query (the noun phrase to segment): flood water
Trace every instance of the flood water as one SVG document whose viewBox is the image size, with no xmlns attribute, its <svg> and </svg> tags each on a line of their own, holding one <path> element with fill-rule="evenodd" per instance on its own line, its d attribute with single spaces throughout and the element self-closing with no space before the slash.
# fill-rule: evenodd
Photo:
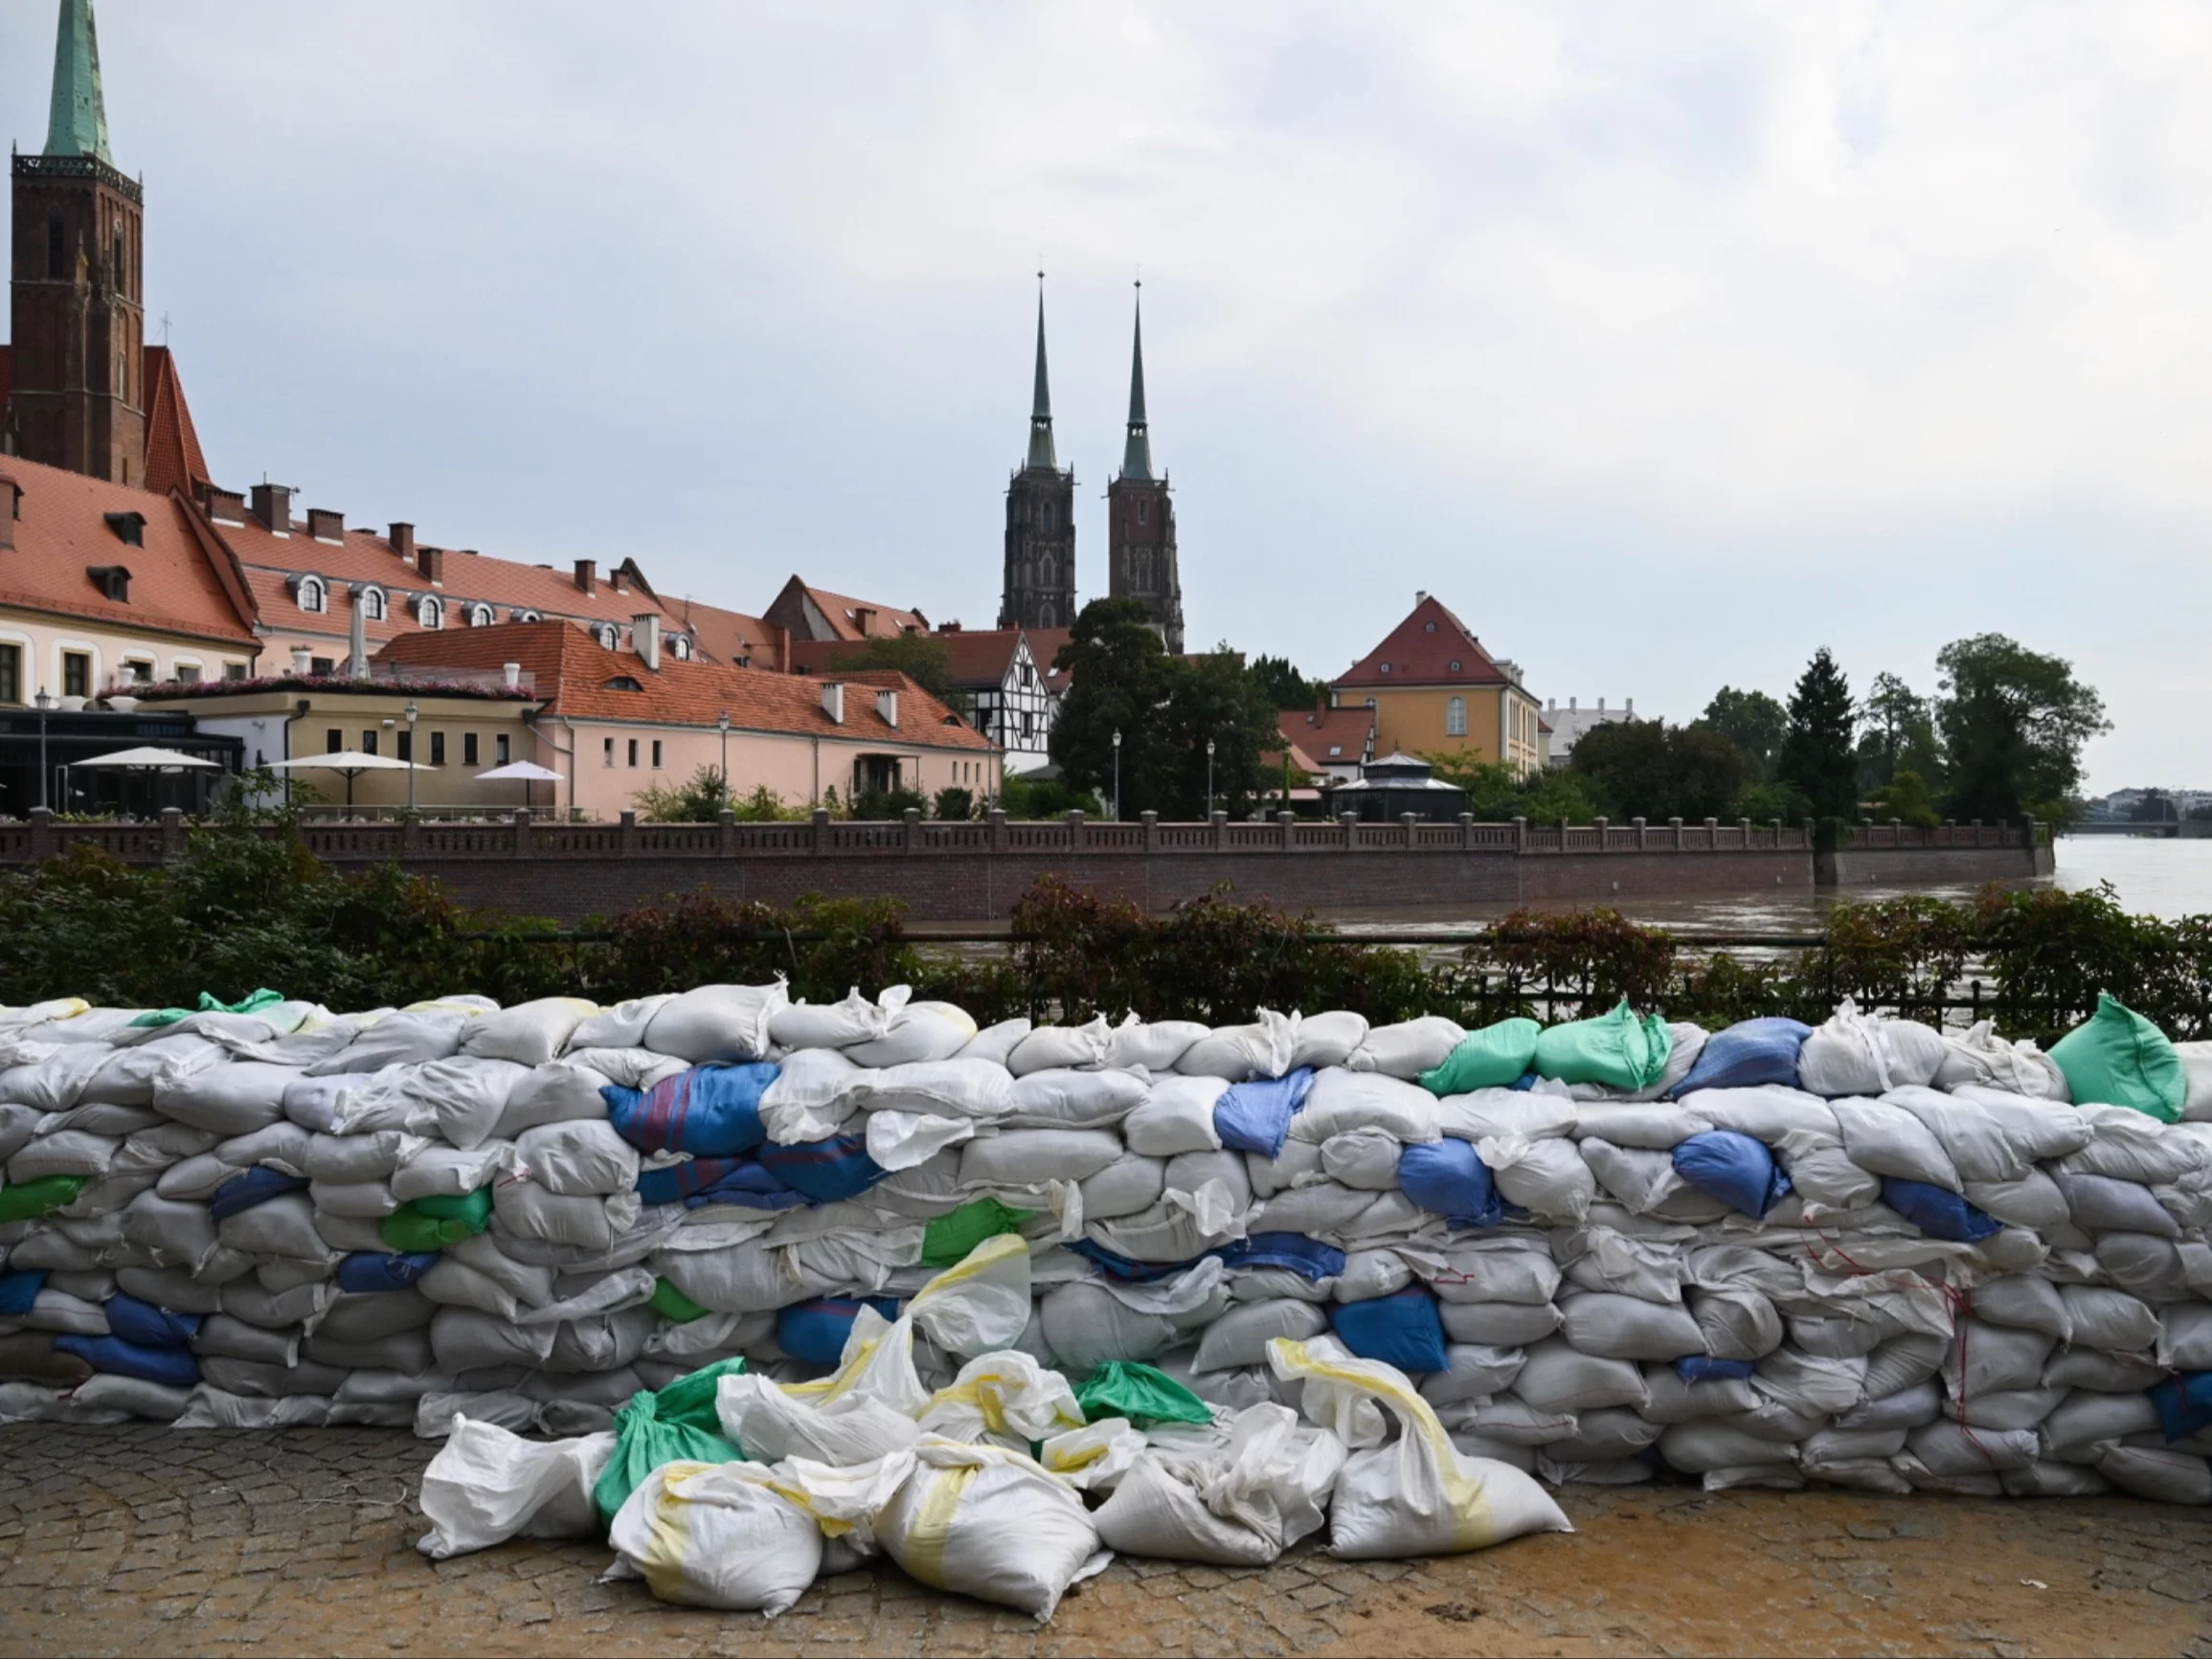
<svg viewBox="0 0 2212 1659">
<path fill-rule="evenodd" d="M 2110 882 L 2125 908 L 2168 919 L 2212 911 L 2212 840 L 2153 840 L 2112 836 L 2063 837 L 2056 847 L 2056 877 L 2017 883 L 2022 888 L 2047 886 L 2077 891 Z M 1844 893 L 1830 889 L 1618 900 L 1618 908 L 1633 920 L 1688 932 L 1803 934 L 1817 930 L 1821 914 L 1837 901 L 1858 903 L 1912 893 L 1956 901 L 1972 899 L 1979 884 L 1970 884 L 1905 888 L 1855 886 Z M 1481 925 L 1516 907 L 1454 904 L 1421 911 L 1357 909 L 1324 912 L 1321 917 L 1348 932 L 1451 932 Z M 1597 900 L 1558 901 L 1540 908 L 1575 909 Z"/>
</svg>

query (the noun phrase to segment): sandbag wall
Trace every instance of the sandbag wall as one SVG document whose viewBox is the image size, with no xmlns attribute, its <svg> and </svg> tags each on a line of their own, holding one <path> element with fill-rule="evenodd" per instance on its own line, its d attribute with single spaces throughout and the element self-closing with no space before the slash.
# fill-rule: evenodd
<svg viewBox="0 0 2212 1659">
<path fill-rule="evenodd" d="M 1668 1467 L 1716 1486 L 1806 1482 L 2039 1496 L 2123 1490 L 2172 1501 L 2212 1501 L 2212 1065 L 2112 1006 L 2054 1051 L 1841 1012 L 1820 1029 L 1763 1020 L 1713 1035 L 1628 1012 L 1548 1030 L 1517 1020 L 1471 1034 L 1443 1018 L 1372 1029 L 1357 1015 L 1274 1016 L 1232 1029 L 1171 1022 L 978 1028 L 959 1009 L 892 993 L 824 1007 L 789 1003 L 779 988 L 712 987 L 605 1009 L 559 998 L 503 1010 L 473 997 L 354 1016 L 264 998 L 249 1012 L 111 1011 L 60 1001 L 0 1018 L 0 1420 L 160 1421 L 201 1426 L 480 1422 L 561 1436 L 604 1429 L 626 1401 L 733 1355 L 786 1381 L 829 1371 L 861 1307 L 886 1314 L 986 1238 L 1016 1231 L 1028 1241 L 1035 1312 L 1017 1346 L 1077 1382 L 1110 1361 L 1145 1361 L 1223 1407 L 1300 1399 L 1267 1364 L 1271 1339 L 1330 1336 L 1411 1377 L 1460 1449 L 1558 1480 L 1637 1481 Z M 916 1338 L 922 1380 L 941 1386 L 959 1361 Z"/>
</svg>

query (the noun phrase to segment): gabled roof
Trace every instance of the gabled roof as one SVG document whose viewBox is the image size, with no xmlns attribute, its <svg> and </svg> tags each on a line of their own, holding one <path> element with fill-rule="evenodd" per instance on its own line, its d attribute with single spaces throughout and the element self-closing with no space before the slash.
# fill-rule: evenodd
<svg viewBox="0 0 2212 1659">
<path fill-rule="evenodd" d="M 917 610 L 903 610 L 813 587 L 793 575 L 765 613 L 765 620 L 787 631 L 794 643 L 805 640 L 856 639 L 893 637 L 908 632 L 928 632 L 928 619 Z"/>
<path fill-rule="evenodd" d="M 1042 684 L 1054 691 L 1066 688 L 1071 676 L 1051 669 L 1051 660 L 1071 636 L 1071 630 L 1008 628 L 986 630 L 944 629 L 927 634 L 926 639 L 946 648 L 953 684 L 964 690 L 992 689 L 1004 684 L 1025 636 Z M 869 647 L 866 640 L 799 640 L 789 643 L 787 668 L 791 673 L 818 676 L 855 661 Z"/>
<path fill-rule="evenodd" d="M 146 488 L 162 494 L 174 488 L 195 497 L 211 480 L 171 350 L 164 346 L 144 347 L 144 384 L 147 388 Z"/>
<path fill-rule="evenodd" d="M 1432 595 L 1423 595 L 1410 614 L 1382 642 L 1332 684 L 1336 688 L 1471 685 L 1494 685 L 1511 683 L 1469 629 L 1451 611 Z"/>
<path fill-rule="evenodd" d="M 1376 711 L 1364 706 L 1328 708 L 1324 710 L 1288 710 L 1277 713 L 1278 732 L 1322 765 L 1364 764 L 1374 742 Z"/>
<path fill-rule="evenodd" d="M 0 456 L 0 477 L 11 478 L 21 491 L 11 550 L 0 552 L 0 604 L 80 618 L 125 630 L 167 633 L 221 642 L 245 654 L 257 650 L 249 601 L 231 572 L 220 567 L 220 550 L 200 539 L 192 510 L 180 498 L 124 486 L 9 456 Z M 87 570 L 121 566 L 130 574 L 128 603 L 111 602 Z M 127 545 L 105 519 L 108 514 L 140 514 L 142 546 Z"/>
<path fill-rule="evenodd" d="M 988 753 L 998 747 L 901 674 L 884 671 L 856 672 L 837 677 L 855 691 L 894 690 L 900 694 L 898 726 L 884 721 L 871 695 L 847 695 L 844 723 L 833 722 L 822 706 L 823 681 L 701 661 L 678 661 L 664 654 L 659 671 L 649 669 L 633 652 L 608 652 L 575 623 L 548 621 L 507 625 L 442 635 L 416 633 L 391 642 L 377 661 L 427 669 L 495 669 L 513 661 L 532 675 L 548 713 L 578 719 L 711 729 L 726 710 L 734 729 L 923 746 Z"/>
<path fill-rule="evenodd" d="M 701 650 L 713 661 L 769 669 L 784 668 L 787 641 L 781 630 L 765 619 L 689 599 L 666 601 L 666 608 L 690 626 Z"/>
</svg>

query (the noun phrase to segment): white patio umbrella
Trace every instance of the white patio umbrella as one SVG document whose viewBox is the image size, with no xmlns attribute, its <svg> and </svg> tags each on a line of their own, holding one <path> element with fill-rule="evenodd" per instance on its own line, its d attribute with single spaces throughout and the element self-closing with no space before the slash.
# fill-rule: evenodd
<svg viewBox="0 0 2212 1659">
<path fill-rule="evenodd" d="M 419 771 L 436 769 L 417 763 L 357 751 L 343 751 L 317 755 L 303 756 L 270 763 L 270 771 L 328 770 L 342 773 L 347 779 L 347 807 L 351 808 L 354 780 L 361 773 L 371 771 Z"/>
<path fill-rule="evenodd" d="M 76 769 L 113 769 L 170 773 L 191 770 L 224 770 L 218 762 L 175 751 L 147 746 L 122 751 L 73 763 L 63 767 L 63 790 L 65 801 L 71 798 L 69 775 Z"/>
<path fill-rule="evenodd" d="M 560 774 L 556 772 L 528 761 L 517 761 L 478 773 L 476 777 L 481 781 L 520 780 L 525 784 L 525 811 L 530 808 L 530 785 L 536 781 L 559 782 Z"/>
</svg>

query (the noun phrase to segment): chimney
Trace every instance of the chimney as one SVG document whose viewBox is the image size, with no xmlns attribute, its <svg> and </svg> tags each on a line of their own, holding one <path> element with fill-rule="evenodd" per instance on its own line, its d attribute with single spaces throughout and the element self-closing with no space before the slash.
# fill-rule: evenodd
<svg viewBox="0 0 2212 1659">
<path fill-rule="evenodd" d="M 630 592 L 627 569 L 623 566 L 618 566 L 610 573 L 610 582 L 616 594 L 625 595 Z"/>
<path fill-rule="evenodd" d="M 821 703 L 824 711 L 833 722 L 842 725 L 844 721 L 844 695 L 845 687 L 842 683 L 824 682 L 820 688 Z"/>
<path fill-rule="evenodd" d="M 238 493 L 211 486 L 207 496 L 207 509 L 211 518 L 217 524 L 241 527 L 246 521 L 246 499 Z"/>
<path fill-rule="evenodd" d="M 895 729 L 898 725 L 898 709 L 899 694 L 896 689 L 879 689 L 876 693 L 876 706 L 878 714 L 887 725 Z"/>
<path fill-rule="evenodd" d="M 290 652 L 292 671 L 295 675 L 305 676 L 312 672 L 312 653 L 309 647 L 293 647 Z"/>
<path fill-rule="evenodd" d="M 869 636 L 877 613 L 872 607 L 855 607 L 853 615 L 858 631 L 864 638 Z"/>
<path fill-rule="evenodd" d="M 1597 706 L 1597 710 L 1602 716 L 1606 709 L 1606 699 L 1602 696 L 1598 699 Z"/>
<path fill-rule="evenodd" d="M 637 615 L 632 617 L 632 639 L 634 649 L 649 670 L 658 672 L 661 665 L 660 616 L 649 612 Z"/>
<path fill-rule="evenodd" d="M 445 549 L 422 545 L 416 549 L 416 564 L 420 574 L 434 586 L 443 586 Z"/>
<path fill-rule="evenodd" d="M 343 546 L 344 527 L 343 514 L 326 509 L 309 508 L 307 512 L 309 533 L 314 540 Z"/>
<path fill-rule="evenodd" d="M 395 555 L 413 564 L 416 550 L 415 527 L 410 523 L 398 522 L 391 525 L 389 530 L 389 542 Z"/>
<path fill-rule="evenodd" d="M 1423 590 L 1416 590 L 1415 601 L 1417 606 L 1425 602 L 1429 596 L 1428 591 Z"/>
<path fill-rule="evenodd" d="M 1578 699 L 1576 695 L 1570 695 L 1569 704 L 1569 712 L 1577 710 Z"/>
<path fill-rule="evenodd" d="M 1630 718 L 1634 718 L 1634 700 L 1631 698 L 1626 701 L 1625 706 L 1627 714 Z"/>
<path fill-rule="evenodd" d="M 253 515 L 260 521 L 273 537 L 287 537 L 290 532 L 290 503 L 291 491 L 288 487 L 265 482 L 252 486 Z"/>
<path fill-rule="evenodd" d="M 505 687 L 511 690 L 519 689 L 521 664 L 512 661 L 501 664 Z"/>
<path fill-rule="evenodd" d="M 575 584 L 579 591 L 588 595 L 596 594 L 598 590 L 596 560 L 578 559 L 574 562 Z"/>
<path fill-rule="evenodd" d="M 17 480 L 0 473 L 0 550 L 13 550 L 15 544 L 14 525 L 19 515 L 22 491 Z"/>
<path fill-rule="evenodd" d="M 348 669 L 350 679 L 364 681 L 370 678 L 366 625 L 366 608 L 363 601 L 363 586 L 354 583 L 349 589 L 350 605 L 350 652 Z"/>
</svg>

